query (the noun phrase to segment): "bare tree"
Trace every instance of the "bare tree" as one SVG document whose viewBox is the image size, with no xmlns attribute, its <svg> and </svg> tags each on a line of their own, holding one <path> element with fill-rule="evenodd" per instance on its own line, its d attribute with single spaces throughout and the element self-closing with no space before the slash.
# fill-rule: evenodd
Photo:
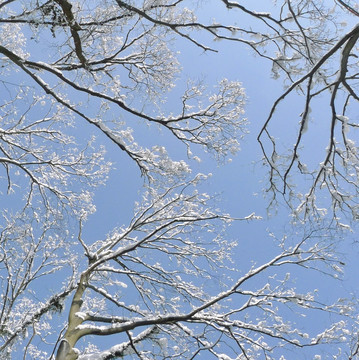
<svg viewBox="0 0 359 360">
<path fill-rule="evenodd" d="M 314 293 L 299 293 L 289 286 L 289 274 L 284 272 L 283 278 L 269 280 L 273 268 L 278 275 L 293 265 L 311 269 L 317 269 L 332 274 L 340 269 L 341 263 L 331 252 L 328 229 L 312 229 L 300 238 L 292 241 L 292 247 L 286 241 L 278 246 L 278 254 L 261 265 L 252 267 L 238 277 L 235 265 L 230 258 L 231 249 L 236 243 L 227 241 L 222 233 L 216 234 L 222 227 L 219 223 L 234 220 L 211 210 L 208 198 L 195 190 L 197 178 L 185 184 L 179 184 L 159 192 L 151 188 L 144 196 L 143 202 L 136 210 L 135 215 L 128 226 L 119 229 L 109 237 L 89 247 L 82 243 L 90 265 L 82 272 L 69 312 L 68 325 L 57 355 L 57 359 L 104 359 L 119 358 L 129 355 L 139 359 L 156 358 L 178 358 L 191 359 L 200 354 L 209 358 L 227 359 L 232 358 L 246 359 L 264 357 L 275 360 L 285 346 L 308 347 L 339 340 L 346 332 L 346 322 L 341 319 L 319 334 L 305 333 L 291 325 L 282 313 L 283 308 L 301 308 L 301 314 L 306 312 L 329 311 L 333 317 L 349 310 L 348 304 L 327 306 L 319 302 Z M 81 338 L 91 335 L 105 336 L 113 334 L 123 334 L 123 341 L 105 350 L 82 355 L 74 347 Z M 221 290 L 216 292 L 209 283 L 214 281 Z M 246 221 L 256 219 L 253 215 L 239 220 Z M 256 285 L 250 284 L 252 279 L 257 277 Z M 323 265 L 328 266 L 328 270 L 323 270 Z M 96 306 L 92 303 L 97 296 Z M 220 277 L 215 281 L 214 274 Z"/>
<path fill-rule="evenodd" d="M 248 19 L 248 27 L 226 23 L 227 19 L 206 23 L 200 8 L 183 0 L 120 1 L 8 0 L 0 2 L 0 84 L 1 88 L 0 159 L 3 170 L 0 184 L 6 193 L 1 195 L 3 202 L 12 197 L 14 204 L 3 212 L 0 239 L 1 306 L 0 311 L 0 358 L 7 359 L 20 354 L 24 358 L 71 360 L 128 358 L 149 359 L 194 359 L 201 355 L 215 359 L 284 359 L 286 349 L 307 350 L 316 360 L 327 343 L 336 343 L 327 351 L 333 356 L 357 357 L 356 324 L 350 316 L 357 308 L 343 300 L 332 304 L 320 300 L 314 291 L 299 292 L 290 281 L 290 273 L 295 269 L 336 277 L 344 265 L 336 254 L 333 234 L 337 231 L 330 221 L 323 220 L 323 207 L 330 210 L 336 221 L 348 210 L 357 219 L 357 148 L 346 132 L 359 126 L 349 116 L 355 111 L 357 67 L 355 52 L 359 28 L 348 30 L 335 14 L 346 14 L 356 20 L 357 8 L 349 2 L 327 4 L 322 1 L 276 1 L 270 12 L 262 4 L 246 6 L 234 1 L 220 0 L 214 5 Z M 215 209 L 211 198 L 200 190 L 204 175 L 190 176 L 190 166 L 183 160 L 173 161 L 165 147 L 136 136 L 136 126 L 155 125 L 175 141 L 184 145 L 190 158 L 196 158 L 201 147 L 219 160 L 239 151 L 239 142 L 248 129 L 244 113 L 245 93 L 240 82 L 223 79 L 212 89 L 192 79 L 188 79 L 175 107 L 165 102 L 181 73 L 181 65 L 176 51 L 184 43 L 205 52 L 216 52 L 215 43 L 205 40 L 209 37 L 250 48 L 257 55 L 271 62 L 273 77 L 283 77 L 286 88 L 274 105 L 257 138 L 270 171 L 267 190 L 271 191 L 273 204 L 281 194 L 289 206 L 290 213 L 301 220 L 300 227 L 288 237 L 277 241 L 277 253 L 249 269 L 239 268 L 230 257 L 235 241 L 227 239 L 224 230 L 233 221 L 259 220 L 255 214 L 236 219 Z M 105 152 L 88 133 L 104 137 L 133 161 L 145 179 L 142 199 L 136 206 L 131 221 L 94 243 L 83 238 L 82 229 L 89 214 L 93 214 L 92 191 L 104 183 L 112 164 L 105 159 Z M 278 106 L 297 90 L 304 105 L 298 122 L 293 123 L 295 148 L 282 147 L 282 138 L 291 141 L 291 132 L 278 135 L 274 120 Z M 320 105 L 319 116 L 330 120 L 318 128 L 330 144 L 308 164 L 301 148 L 306 144 L 305 131 L 317 117 L 316 102 L 320 96 L 329 98 L 327 114 Z M 300 330 L 300 316 L 313 313 L 328 314 L 336 321 L 318 330 Z M 115 339 L 110 345 L 100 348 L 92 335 Z M 330 205 L 315 197 L 323 188 L 330 192 Z M 68 318 L 64 326 L 59 322 L 65 304 L 69 305 Z M 56 282 L 48 292 L 40 286 L 43 281 Z M 299 316 L 288 316 L 288 309 Z"/>
<path fill-rule="evenodd" d="M 358 25 L 347 31 L 345 19 L 354 25 L 359 15 L 356 4 L 348 1 L 338 1 L 339 6 L 309 1 L 288 1 L 282 9 L 281 20 L 287 15 L 295 24 L 295 30 L 279 37 L 285 43 L 274 60 L 274 72 L 278 76 L 282 73 L 287 74 L 287 88 L 276 100 L 258 136 L 266 161 L 270 168 L 270 184 L 268 188 L 275 194 L 281 193 L 297 215 L 322 217 L 325 209 L 330 209 L 338 224 L 344 212 L 356 221 L 358 208 L 356 199 L 358 195 L 357 182 L 357 148 L 355 144 L 355 132 L 358 127 L 354 116 L 358 98 L 356 89 L 357 67 L 356 55 L 358 35 Z M 286 99 L 295 91 L 302 94 L 296 123 L 289 119 L 297 130 L 292 139 L 294 146 L 289 149 L 282 149 L 275 140 L 276 136 L 272 125 L 276 119 L 275 112 Z M 319 137 L 322 148 L 317 149 L 314 159 L 305 155 L 303 149 L 309 146 L 314 137 Z M 305 186 L 298 192 L 291 180 L 292 175 L 301 173 L 307 180 Z M 318 203 L 319 193 L 327 192 L 330 202 Z M 347 14 L 342 22 L 337 22 L 338 10 L 341 18 Z M 312 20 L 310 25 L 305 21 L 306 16 Z M 299 202 L 293 201 L 296 196 L 300 198 Z M 311 131 L 311 127 L 320 129 Z"/>
</svg>

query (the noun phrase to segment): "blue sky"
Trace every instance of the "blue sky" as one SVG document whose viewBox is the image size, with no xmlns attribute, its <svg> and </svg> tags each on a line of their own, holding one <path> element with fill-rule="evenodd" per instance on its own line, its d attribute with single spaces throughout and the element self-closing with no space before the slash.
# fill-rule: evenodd
<svg viewBox="0 0 359 360">
<path fill-rule="evenodd" d="M 277 209 L 267 212 L 268 201 L 263 195 L 263 189 L 266 185 L 267 169 L 263 166 L 261 150 L 256 139 L 258 133 L 269 112 L 272 103 L 281 93 L 283 89 L 282 79 L 273 79 L 270 72 L 271 64 L 252 54 L 251 50 L 240 44 L 221 41 L 214 43 L 214 48 L 219 49 L 218 53 L 205 53 L 191 44 L 180 41 L 179 46 L 181 53 L 179 57 L 183 68 L 183 74 L 177 81 L 177 86 L 169 95 L 169 99 L 176 99 L 184 86 L 184 79 L 188 76 L 201 79 L 211 87 L 222 78 L 241 81 L 247 94 L 246 115 L 250 124 L 248 128 L 249 132 L 241 142 L 241 151 L 228 162 L 219 165 L 209 156 L 200 149 L 196 149 L 203 160 L 199 163 L 187 158 L 185 146 L 177 142 L 164 131 L 159 131 L 156 126 L 147 127 L 139 120 L 132 117 L 125 117 L 129 125 L 134 124 L 135 130 L 143 144 L 154 144 L 165 145 L 172 156 L 177 159 L 185 159 L 190 162 L 193 174 L 200 172 L 214 174 L 203 186 L 203 190 L 211 194 L 218 194 L 218 206 L 235 217 L 244 217 L 254 212 L 264 218 L 260 221 L 236 222 L 228 230 L 228 238 L 238 241 L 238 246 L 233 255 L 234 265 L 242 272 L 248 271 L 251 266 L 267 260 L 278 251 L 277 244 L 268 234 L 273 233 L 280 239 L 286 231 L 291 234 L 290 216 L 284 205 L 280 203 Z M 110 143 L 106 138 L 87 125 L 82 124 L 74 129 L 76 134 L 85 139 L 92 134 L 97 134 L 97 143 L 106 145 L 107 157 L 113 162 L 114 167 L 105 186 L 97 189 L 95 196 L 96 213 L 90 216 L 84 227 L 83 238 L 90 243 L 103 238 L 115 227 L 125 224 L 131 219 L 134 202 L 140 200 L 143 182 L 147 181 L 141 176 L 138 168 L 125 154 L 118 151 L 118 147 Z M 320 288 L 321 297 L 330 301 L 340 297 L 349 296 L 357 291 L 357 281 L 358 267 L 356 263 L 357 246 L 354 242 L 356 234 L 344 233 L 345 241 L 338 245 L 338 249 L 343 252 L 343 259 L 347 264 L 347 271 L 342 282 L 317 274 L 308 278 L 305 271 L 294 272 L 293 279 L 298 287 L 304 292 Z M 295 130 L 290 123 L 299 121 L 300 105 L 300 97 L 294 96 L 282 105 L 274 130 L 278 135 L 283 146 L 290 146 L 289 134 L 295 134 Z M 324 129 L 316 124 L 317 128 L 313 136 L 309 138 L 303 151 L 311 158 L 318 148 L 317 134 Z M 205 15 L 215 13 L 218 18 L 231 16 L 222 6 L 218 7 L 212 3 L 206 7 Z M 320 326 L 324 320 L 319 314 L 318 320 L 311 318 L 302 321 L 314 330 L 313 324 Z M 170 111 L 175 101 L 170 100 L 166 106 Z M 319 114 L 327 99 L 323 99 L 323 104 L 318 102 Z M 268 280 L 259 277 L 258 282 Z M 247 20 L 237 19 L 239 23 Z M 62 320 L 66 318 L 65 311 Z"/>
</svg>

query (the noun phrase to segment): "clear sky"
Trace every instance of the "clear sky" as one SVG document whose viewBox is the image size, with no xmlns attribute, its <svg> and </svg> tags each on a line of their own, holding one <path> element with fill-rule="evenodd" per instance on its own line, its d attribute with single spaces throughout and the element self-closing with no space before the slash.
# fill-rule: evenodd
<svg viewBox="0 0 359 360">
<path fill-rule="evenodd" d="M 184 159 L 191 164 L 193 174 L 198 172 L 214 174 L 203 186 L 203 190 L 211 194 L 218 194 L 217 206 L 237 218 L 242 218 L 254 212 L 264 219 L 256 221 L 234 222 L 228 232 L 228 238 L 238 242 L 238 246 L 233 254 L 234 266 L 239 270 L 239 274 L 247 272 L 253 264 L 259 264 L 268 260 L 278 252 L 278 242 L 269 234 L 274 234 L 279 240 L 285 233 L 294 238 L 305 228 L 296 227 L 293 231 L 290 215 L 283 201 L 279 201 L 278 207 L 268 210 L 268 199 L 264 190 L 267 185 L 267 168 L 263 166 L 261 149 L 256 139 L 259 131 L 269 113 L 271 105 L 283 90 L 282 78 L 274 79 L 271 74 L 271 64 L 265 60 L 253 55 L 253 52 L 241 44 L 222 41 L 213 44 L 218 53 L 206 52 L 185 41 L 181 40 L 173 45 L 180 51 L 179 59 L 183 69 L 181 76 L 176 80 L 176 86 L 168 96 L 167 110 L 176 112 L 176 102 L 184 87 L 184 82 L 187 77 L 201 79 L 210 87 L 223 78 L 242 82 L 247 95 L 246 116 L 249 120 L 248 133 L 241 142 L 241 151 L 220 165 L 200 149 L 197 149 L 201 162 L 187 158 L 185 146 L 157 127 L 144 125 L 140 120 L 128 115 L 114 114 L 135 128 L 135 132 L 142 145 L 164 145 L 175 159 Z M 107 156 L 114 164 L 106 185 L 97 189 L 95 196 L 96 213 L 90 216 L 83 229 L 83 238 L 89 243 L 102 239 L 117 226 L 126 225 L 132 216 L 135 201 L 140 201 L 142 186 L 146 180 L 141 176 L 138 168 L 132 161 L 104 136 L 90 126 L 81 124 L 74 127 L 74 133 L 81 138 L 86 139 L 92 134 L 97 134 L 97 143 L 105 145 L 107 150 Z M 307 271 L 294 271 L 292 281 L 303 292 L 319 290 L 320 298 L 330 302 L 340 297 L 357 297 L 357 275 L 359 270 L 356 259 L 359 250 L 355 242 L 355 233 L 348 232 L 344 234 L 345 240 L 338 245 L 338 251 L 343 252 L 343 260 L 347 265 L 342 282 L 318 273 L 307 277 Z M 291 146 L 291 139 L 287 136 L 295 133 L 295 127 L 290 124 L 298 124 L 299 118 L 301 96 L 292 97 L 282 105 L 278 118 L 273 128 L 283 146 Z M 309 136 L 303 151 L 312 160 L 317 154 L 319 145 L 326 144 L 317 136 L 323 132 L 322 125 L 313 124 L 313 132 Z M 235 22 L 249 21 L 245 18 L 235 18 L 235 12 L 229 14 L 223 6 L 211 1 L 205 3 L 205 10 L 202 15 L 204 19 L 215 12 L 217 19 L 232 17 Z M 309 327 L 309 331 L 319 329 L 322 323 L 333 321 L 318 314 L 318 319 L 303 317 L 303 328 Z M 268 279 L 259 277 L 254 287 L 264 284 Z M 297 319 L 297 314 L 291 315 L 290 310 L 283 310 L 289 318 Z M 327 99 L 324 98 L 318 107 L 325 106 Z M 260 1 L 257 8 L 263 10 L 260 5 L 268 2 Z M 305 182 L 300 179 L 298 183 L 301 187 Z M 8 202 L 4 207 L 11 208 L 12 204 Z M 147 103 L 146 108 L 151 110 L 151 104 Z M 316 114 L 322 110 L 313 110 Z M 63 315 L 65 321 L 66 310 Z"/>
</svg>

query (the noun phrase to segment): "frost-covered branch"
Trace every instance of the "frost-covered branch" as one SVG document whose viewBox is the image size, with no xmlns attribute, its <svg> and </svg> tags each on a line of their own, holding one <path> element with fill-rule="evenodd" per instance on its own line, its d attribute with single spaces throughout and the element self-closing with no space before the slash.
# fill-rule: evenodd
<svg viewBox="0 0 359 360">
<path fill-rule="evenodd" d="M 311 347 L 320 344 L 335 341 L 346 331 L 346 322 L 341 319 L 344 306 L 320 302 L 313 293 L 300 293 L 290 286 L 289 268 L 294 267 L 330 274 L 339 270 L 342 264 L 331 251 L 330 241 L 316 242 L 313 230 L 299 238 L 292 246 L 284 242 L 277 255 L 262 264 L 251 268 L 236 280 L 223 279 L 216 281 L 214 294 L 200 284 L 207 279 L 215 280 L 210 272 L 225 268 L 232 273 L 228 248 L 235 245 L 214 232 L 213 221 L 222 222 L 225 226 L 231 219 L 227 216 L 214 213 L 209 206 L 210 199 L 194 190 L 198 180 L 185 184 L 179 184 L 160 193 L 151 188 L 146 194 L 129 226 L 118 229 L 106 239 L 92 245 L 89 264 L 80 277 L 78 288 L 72 302 L 67 331 L 63 338 L 69 346 L 69 354 L 79 359 L 104 358 L 116 354 L 124 356 L 133 352 L 140 356 L 146 356 L 148 339 L 138 335 L 130 335 L 133 342 L 126 340 L 106 351 L 85 355 L 78 351 L 75 346 L 80 339 L 91 335 L 106 336 L 117 334 L 140 334 L 146 327 L 148 332 L 156 331 L 149 344 L 157 341 L 162 344 L 157 358 L 176 357 L 178 349 L 174 344 L 181 338 L 183 352 L 181 356 L 189 358 L 199 352 L 219 353 L 219 343 L 212 339 L 222 337 L 220 348 L 238 346 L 238 352 L 250 357 L 257 356 L 262 352 L 271 359 L 270 354 L 277 346 Z M 335 325 L 317 334 L 301 332 L 281 315 L 281 308 L 289 308 L 296 312 L 330 312 L 339 320 Z M 85 304 L 94 296 L 98 297 L 96 309 Z M 269 280 L 272 270 L 284 276 Z M 317 229 L 318 234 L 329 229 Z M 195 338 L 197 346 L 190 345 Z M 262 284 L 253 288 L 253 283 Z M 329 270 L 323 270 L 324 263 Z M 96 315 L 109 313 L 113 315 Z"/>
<path fill-rule="evenodd" d="M 117 357 L 147 359 L 194 359 L 199 356 L 221 359 L 280 359 L 288 351 L 320 348 L 327 343 L 343 344 L 352 357 L 357 356 L 356 321 L 351 316 L 358 307 L 342 299 L 324 302 L 309 283 L 300 292 L 291 276 L 340 278 L 344 265 L 333 246 L 339 232 L 323 220 L 327 211 L 341 228 L 348 227 L 339 218 L 348 211 L 357 220 L 359 159 L 355 141 L 359 75 L 357 58 L 358 26 L 348 29 L 342 20 L 344 14 L 357 17 L 358 8 L 351 2 L 338 0 L 336 5 L 321 1 L 285 0 L 267 3 L 222 0 L 208 5 L 186 0 L 110 0 L 98 1 L 46 0 L 8 1 L 0 3 L 0 201 L 2 205 L 0 223 L 0 356 L 53 360 L 52 348 L 57 360 L 103 360 Z M 213 197 L 204 191 L 203 175 L 192 175 L 192 160 L 206 159 L 209 152 L 218 162 L 238 152 L 249 125 L 244 113 L 246 98 L 242 84 L 236 79 L 216 79 L 216 84 L 208 84 L 217 74 L 216 67 L 224 65 L 213 60 L 214 73 L 200 80 L 191 61 L 204 54 L 212 61 L 226 43 L 236 55 L 254 54 L 260 67 L 263 61 L 269 62 L 274 80 L 282 78 L 285 89 L 277 98 L 266 120 L 252 122 L 260 129 L 258 138 L 269 173 L 269 181 L 263 177 L 265 191 L 271 195 L 272 204 L 282 196 L 289 207 L 293 228 L 300 219 L 300 228 L 281 240 L 275 239 L 275 251 L 259 254 L 260 263 L 235 252 L 236 241 L 242 241 L 249 248 L 256 248 L 258 239 L 252 239 L 244 226 L 261 218 L 255 214 L 233 217 L 218 210 Z M 113 226 L 103 213 L 95 214 L 93 199 L 97 187 L 104 184 L 114 166 L 109 162 L 103 145 L 110 147 L 110 156 L 125 176 L 133 168 L 121 158 L 122 153 L 145 177 L 142 199 L 129 215 L 129 203 L 118 203 L 119 225 L 108 235 L 97 235 Z M 330 316 L 331 322 L 302 326 L 303 315 Z M 115 341 L 106 348 L 98 348 L 95 334 Z M 234 241 L 225 231 L 232 222 L 240 224 Z M 283 104 L 299 94 L 289 112 L 281 113 Z M 91 233 L 91 214 L 102 227 Z M 257 86 L 265 86 L 267 79 L 253 79 Z M 259 161 L 254 148 L 248 163 Z M 262 99 L 250 99 L 253 106 L 262 106 Z M 127 193 L 127 185 L 115 191 Z M 298 110 L 299 115 L 293 124 L 293 113 Z M 317 195 L 327 191 L 328 199 Z"/>
<path fill-rule="evenodd" d="M 358 26 L 354 26 L 351 30 L 338 35 L 334 44 L 330 47 L 317 53 L 316 59 L 307 68 L 304 63 L 297 70 L 297 79 L 291 80 L 289 86 L 275 101 L 265 122 L 259 133 L 258 138 L 265 160 L 269 167 L 269 184 L 266 191 L 271 191 L 273 202 L 278 194 L 282 194 L 296 217 L 313 217 L 320 218 L 329 212 L 338 223 L 343 224 L 340 220 L 344 215 L 356 220 L 358 206 L 356 201 L 358 190 L 356 185 L 357 153 L 355 142 L 353 135 L 357 127 L 355 121 L 350 122 L 351 112 L 358 100 L 357 91 L 355 83 L 357 76 L 355 55 L 359 31 Z M 272 126 L 280 118 L 276 114 L 281 111 L 281 106 L 297 91 L 303 94 L 298 116 L 299 122 L 292 127 L 297 131 L 290 136 L 294 143 L 291 149 L 284 149 L 276 139 L 275 131 Z M 308 158 L 308 154 L 303 150 L 310 147 L 314 136 L 320 137 L 322 148 L 317 150 L 314 157 Z M 300 174 L 303 176 L 303 184 L 298 187 L 293 184 L 292 179 Z M 328 194 L 330 201 L 326 203 L 317 201 L 319 194 L 324 192 Z M 304 19 L 298 14 L 293 16 L 298 26 L 306 24 Z M 326 46 L 332 45 L 332 39 L 324 39 Z M 323 105 L 318 97 L 326 99 L 327 103 Z M 306 43 L 305 48 L 311 51 L 313 47 Z M 350 6 L 344 2 L 340 2 L 346 8 L 350 10 Z M 302 35 L 307 43 L 308 32 Z M 315 35 L 311 34 L 309 39 L 314 39 Z M 293 121 L 295 117 L 291 116 L 288 120 Z M 319 129 L 313 130 L 318 123 Z M 329 23 L 329 14 L 327 18 Z"/>
</svg>

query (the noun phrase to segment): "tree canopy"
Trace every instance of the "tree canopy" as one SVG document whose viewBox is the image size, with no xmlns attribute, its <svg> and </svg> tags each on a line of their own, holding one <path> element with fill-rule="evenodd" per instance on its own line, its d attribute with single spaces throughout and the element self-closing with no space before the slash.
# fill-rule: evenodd
<svg viewBox="0 0 359 360">
<path fill-rule="evenodd" d="M 358 358 L 358 303 L 349 290 L 323 297 L 321 288 L 345 278 L 345 256 L 351 254 L 350 234 L 355 231 L 359 215 L 358 192 L 359 157 L 356 136 L 359 126 L 356 113 L 359 99 L 358 72 L 359 5 L 351 1 L 278 0 L 270 2 L 163 0 L 6 0 L 0 2 L 0 192 L 2 207 L 0 226 L 0 359 L 88 360 L 131 359 L 289 359 L 294 357 L 318 359 Z M 263 198 L 261 215 L 254 209 L 240 216 L 223 211 L 217 194 L 210 191 L 211 174 L 220 173 L 230 157 L 259 167 Z M 209 57 L 214 75 L 221 66 L 221 52 L 225 48 L 243 57 L 253 71 L 246 76 L 254 87 L 275 95 L 264 119 L 250 119 L 245 111 L 265 104 L 259 96 L 246 97 L 246 83 L 232 70 L 233 77 L 219 78 L 198 72 L 205 55 Z M 132 182 L 140 184 L 134 203 L 118 203 L 117 225 L 108 232 L 111 223 L 96 207 L 96 195 L 118 176 L 115 166 L 128 181 L 117 190 L 125 194 Z M 271 245 L 247 235 L 265 220 Z M 242 258 L 235 249 L 239 242 L 259 255 L 259 260 Z M 249 158 L 241 158 L 240 148 L 249 138 L 252 143 Z M 95 217 L 102 236 L 90 237 Z M 268 68 L 267 79 L 255 76 L 261 65 Z M 250 173 L 241 174 L 247 182 L 260 182 Z M 236 225 L 236 237 L 227 231 Z M 274 79 L 281 92 L 271 88 Z"/>
</svg>

